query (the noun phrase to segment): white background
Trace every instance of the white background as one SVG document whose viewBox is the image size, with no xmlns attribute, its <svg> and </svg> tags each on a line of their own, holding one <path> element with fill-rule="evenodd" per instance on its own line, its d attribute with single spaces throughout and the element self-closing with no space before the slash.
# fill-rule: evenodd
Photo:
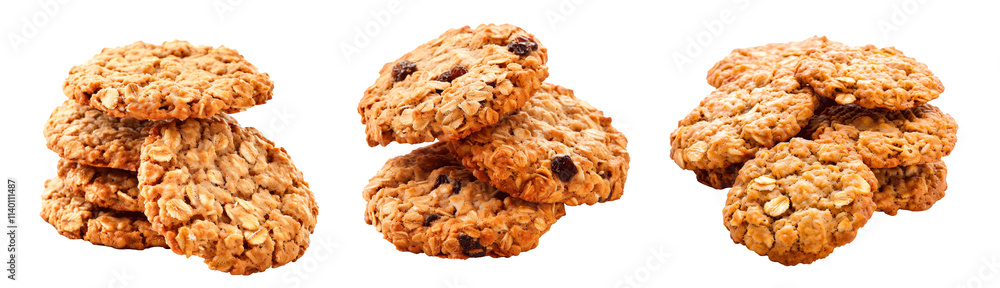
<svg viewBox="0 0 1000 288">
<path fill-rule="evenodd" d="M 215 0 L 211 1 L 106 1 L 99 3 L 36 1 L 4 1 L 0 9 L 0 85 L 2 89 L 2 176 L 19 180 L 18 216 L 20 221 L 18 281 L 0 280 L 4 287 L 36 287 L 54 285 L 69 287 L 178 287 L 227 285 L 233 287 L 357 287 L 361 286 L 436 287 L 680 287 L 703 286 L 791 287 L 887 286 L 892 287 L 1000 287 L 1000 234 L 997 211 L 1000 195 L 997 186 L 997 79 L 1000 75 L 998 1 L 833 1 L 817 3 L 794 1 L 667 1 L 647 2 L 550 0 L 542 1 L 401 1 L 392 10 L 388 0 L 313 3 Z M 187 259 L 164 249 L 116 250 L 62 237 L 38 216 L 42 181 L 55 175 L 56 154 L 46 149 L 41 130 L 50 112 L 65 99 L 60 89 L 69 69 L 107 47 L 122 46 L 138 40 L 154 43 L 176 39 L 235 48 L 276 82 L 273 100 L 235 116 L 243 125 L 258 127 L 287 150 L 310 183 L 321 210 L 311 246 L 298 262 L 247 277 L 211 271 L 196 257 Z M 877 212 L 854 241 L 814 264 L 785 267 L 732 243 L 721 219 L 726 193 L 699 185 L 691 172 L 679 169 L 668 157 L 668 136 L 679 120 L 713 89 L 704 80 L 707 69 L 735 48 L 805 39 L 818 34 L 852 45 L 894 46 L 929 66 L 948 88 L 934 103 L 960 123 L 958 146 L 946 160 L 949 170 L 947 197 L 925 213 L 901 212 L 895 218 Z M 538 37 L 549 50 L 550 82 L 573 88 L 578 95 L 614 118 L 614 125 L 627 135 L 632 162 L 624 196 L 618 201 L 585 207 L 571 207 L 534 250 L 506 259 L 446 260 L 398 251 L 363 220 L 361 189 L 389 157 L 407 153 L 416 146 L 367 147 L 356 106 L 365 89 L 373 83 L 381 66 L 450 28 L 491 22 L 517 24 Z M 26 43 L 11 43 L 12 34 L 24 37 Z M 59 3 L 56 11 L 43 7 L 46 2 Z M 347 45 L 357 48 L 356 54 L 344 55 Z"/>
</svg>

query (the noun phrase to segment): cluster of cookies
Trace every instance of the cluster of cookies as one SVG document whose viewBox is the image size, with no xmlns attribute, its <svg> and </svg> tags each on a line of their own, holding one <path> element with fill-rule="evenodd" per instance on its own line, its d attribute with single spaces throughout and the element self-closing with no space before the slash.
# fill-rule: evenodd
<svg viewBox="0 0 1000 288">
<path fill-rule="evenodd" d="M 240 126 L 228 113 L 238 112 L 271 99 L 273 84 L 267 73 L 261 73 L 234 50 L 224 47 L 194 46 L 182 40 L 155 45 L 139 42 L 118 48 L 107 48 L 85 63 L 72 68 L 62 87 L 68 99 L 54 110 L 44 128 L 47 146 L 60 156 L 57 177 L 45 181 L 41 217 L 65 237 L 121 249 L 169 248 L 177 254 L 202 257 L 211 269 L 245 275 L 284 265 L 303 255 L 315 226 L 318 208 L 311 190 L 283 148 L 278 147 L 254 128 Z"/>
<path fill-rule="evenodd" d="M 693 171 L 701 183 L 717 189 L 729 188 L 723 219 L 733 241 L 784 265 L 807 263 L 826 257 L 836 248 L 851 242 L 876 210 L 894 216 L 898 210 L 923 211 L 945 196 L 947 169 L 941 159 L 952 151 L 956 142 L 957 125 L 954 118 L 927 103 L 945 90 L 939 79 L 923 64 L 893 48 L 853 47 L 821 37 L 813 37 L 800 42 L 778 43 L 735 50 L 708 72 L 708 83 L 717 88 L 680 122 L 671 135 L 671 157 L 681 168 Z"/>
<path fill-rule="evenodd" d="M 366 90 L 358 108 L 370 146 L 404 143 L 438 142 L 389 160 L 363 190 L 363 197 L 367 202 L 365 221 L 373 226 L 399 250 L 447 258 L 492 257 L 509 257 L 537 247 L 539 238 L 565 213 L 565 206 L 587 205 L 620 199 L 630 161 L 625 135 L 611 126 L 611 117 L 574 96 L 573 90 L 543 82 L 548 77 L 547 50 L 534 36 L 515 26 L 490 24 L 450 30 L 390 63 L 384 65 L 376 82 Z"/>
</svg>

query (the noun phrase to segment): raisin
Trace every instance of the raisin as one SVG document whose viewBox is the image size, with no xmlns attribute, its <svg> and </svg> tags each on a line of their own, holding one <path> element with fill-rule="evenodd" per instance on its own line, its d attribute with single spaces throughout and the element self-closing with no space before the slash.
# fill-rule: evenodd
<svg viewBox="0 0 1000 288">
<path fill-rule="evenodd" d="M 457 178 L 453 185 L 452 189 L 452 193 L 454 194 L 458 194 L 461 191 L 462 187 L 462 182 L 459 180 Z"/>
<path fill-rule="evenodd" d="M 451 82 L 455 79 L 467 73 L 467 69 L 463 65 L 459 64 L 454 66 L 450 69 L 439 75 L 435 80 L 441 82 Z"/>
<path fill-rule="evenodd" d="M 552 159 L 551 164 L 551 169 L 554 174 L 563 182 L 568 182 L 578 173 L 578 169 L 569 155 L 562 155 L 556 157 Z"/>
<path fill-rule="evenodd" d="M 508 43 L 507 47 L 509 51 L 513 53 L 518 55 L 523 56 L 527 55 L 534 51 L 538 50 L 538 44 L 530 39 L 529 37 L 523 36 L 517 36 L 513 42 Z"/>
<path fill-rule="evenodd" d="M 459 235 L 458 239 L 463 253 L 471 257 L 481 257 L 486 256 L 486 247 L 480 244 L 478 240 L 467 235 Z"/>
<path fill-rule="evenodd" d="M 439 215 L 435 214 L 431 214 L 426 216 L 422 224 L 424 227 L 430 226 L 431 223 L 441 218 Z"/>
<path fill-rule="evenodd" d="M 413 73 L 417 70 L 416 64 L 407 60 L 403 60 L 395 64 L 392 71 L 392 76 L 394 81 L 402 81 L 408 76 Z"/>
<path fill-rule="evenodd" d="M 432 189 L 433 190 L 437 188 L 441 185 L 443 184 L 447 184 L 451 182 L 448 176 L 443 174 L 442 174 L 438 176 Z"/>
</svg>

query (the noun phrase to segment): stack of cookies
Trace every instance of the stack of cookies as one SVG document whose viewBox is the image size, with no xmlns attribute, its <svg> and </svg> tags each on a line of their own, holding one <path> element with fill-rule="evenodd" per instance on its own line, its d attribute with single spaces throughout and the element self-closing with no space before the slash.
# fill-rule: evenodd
<svg viewBox="0 0 1000 288">
<path fill-rule="evenodd" d="M 598 109 L 575 97 L 572 90 L 543 82 L 547 76 L 547 50 L 536 37 L 515 26 L 490 24 L 451 30 L 382 67 L 376 83 L 367 89 L 358 107 L 370 146 L 386 145 L 392 142 L 413 144 L 438 141 L 408 154 L 390 159 L 362 191 L 367 205 L 364 219 L 400 250 L 446 258 L 507 257 L 535 248 L 539 239 L 565 212 L 565 206 L 590 205 L 619 199 L 622 195 L 630 158 L 626 150 L 627 140 Z"/>
<path fill-rule="evenodd" d="M 291 262 L 303 255 L 315 226 L 318 209 L 311 190 L 283 148 L 277 147 L 254 128 L 242 127 L 229 115 L 268 101 L 272 96 L 273 82 L 234 50 L 224 47 L 194 46 L 182 40 L 155 45 L 139 42 L 126 46 L 106 49 L 87 62 L 71 69 L 63 87 L 68 100 L 54 110 L 44 128 L 47 146 L 60 156 L 57 176 L 45 182 L 41 216 L 63 236 L 121 249 L 169 248 L 177 254 L 202 257 L 211 269 L 237 274 L 250 274 Z"/>
<path fill-rule="evenodd" d="M 778 43 L 735 50 L 708 72 L 708 83 L 717 88 L 678 124 L 678 128 L 671 133 L 671 156 L 680 168 L 694 171 L 699 182 L 717 189 L 729 188 L 723 219 L 733 241 L 784 265 L 807 263 L 826 257 L 836 248 L 851 242 L 876 210 L 895 216 L 898 210 L 922 211 L 928 209 L 945 195 L 947 169 L 941 159 L 952 151 L 956 142 L 957 124 L 953 118 L 927 102 L 938 97 L 944 90 L 942 83 L 926 66 L 894 48 L 853 47 L 819 36 L 798 42 Z"/>
</svg>

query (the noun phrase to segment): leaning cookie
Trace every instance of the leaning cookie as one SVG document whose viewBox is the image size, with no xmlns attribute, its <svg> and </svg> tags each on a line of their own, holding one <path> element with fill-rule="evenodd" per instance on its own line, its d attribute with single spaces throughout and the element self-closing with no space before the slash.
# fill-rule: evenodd
<svg viewBox="0 0 1000 288">
<path fill-rule="evenodd" d="M 407 251 L 445 258 L 465 259 L 471 257 L 513 257 L 536 247 L 539 239 L 566 212 L 563 204 L 538 204 L 511 197 L 486 183 L 478 180 L 451 155 L 442 142 L 415 150 L 409 154 L 390 159 L 363 190 L 363 197 L 367 201 L 365 221 L 373 226 L 401 251 Z"/>
<path fill-rule="evenodd" d="M 802 41 L 779 43 L 772 43 L 760 46 L 735 49 L 722 60 L 718 62 L 708 71 L 706 79 L 712 87 L 719 87 L 738 78 L 742 74 L 750 71 L 761 70 L 768 70 L 783 66 L 794 71 L 800 60 L 809 52 L 829 46 L 843 47 L 844 44 L 829 40 L 825 37 L 814 36 Z"/>
<path fill-rule="evenodd" d="M 502 116 L 522 106 L 548 76 L 546 48 L 532 35 L 513 25 L 483 24 L 474 29 L 467 27 L 449 30 L 436 39 L 421 45 L 397 60 L 384 65 L 376 82 L 366 90 L 358 106 L 370 146 L 380 145 L 384 146 L 391 142 L 408 143 L 432 142 L 435 138 L 445 141 L 453 141 L 499 121 Z"/>
<path fill-rule="evenodd" d="M 42 208 L 40 216 L 54 227 L 62 235 L 71 239 L 82 239 L 97 245 L 107 246 L 119 249 L 136 249 L 140 250 L 151 247 L 167 247 L 164 238 L 153 229 L 142 213 L 118 211 L 98 207 L 70 191 L 74 188 L 66 186 L 63 180 L 57 177 L 46 181 L 44 190 L 42 194 Z"/>
<path fill-rule="evenodd" d="M 206 118 L 219 113 L 234 113 L 265 102 L 272 97 L 273 83 L 267 74 L 259 72 L 235 50 L 225 47 L 196 46 L 184 41 L 172 41 L 157 45 L 138 42 L 125 46 L 105 49 L 83 64 L 73 67 L 63 85 L 63 91 L 71 99 L 83 105 L 87 105 L 116 117 L 128 117 L 147 120 Z"/>
<path fill-rule="evenodd" d="M 572 90 L 545 82 L 541 88 L 521 109 L 505 117 L 499 122 L 458 141 L 451 142 L 449 148 L 463 164 L 479 179 L 515 197 L 537 203 L 563 203 L 572 206 L 618 200 L 623 192 L 629 166 L 630 157 L 626 149 L 628 139 L 611 125 L 612 119 L 604 116 L 603 112 L 575 97 Z"/>
<path fill-rule="evenodd" d="M 947 186 L 947 168 L 943 161 L 930 163 L 890 168 L 872 168 L 880 187 L 874 194 L 873 199 L 877 206 L 877 210 L 890 215 L 896 215 L 898 210 L 923 211 L 932 207 L 936 202 L 944 197 Z"/>
<path fill-rule="evenodd" d="M 309 237 L 316 225 L 317 205 L 310 189 L 284 149 L 276 146 L 255 129 L 240 127 L 233 118 L 223 114 L 207 119 L 192 119 L 164 123 L 153 128 L 142 149 L 142 164 L 138 173 L 141 196 L 146 200 L 145 213 L 155 229 L 163 235 L 173 252 L 188 256 L 194 255 L 204 258 L 210 269 L 245 275 L 284 265 L 301 257 L 309 245 Z"/>
<path fill-rule="evenodd" d="M 837 247 L 847 244 L 854 239 L 858 230 L 865 225 L 876 209 L 871 193 L 878 187 L 874 174 L 850 148 L 836 144 L 822 144 L 794 137 L 790 142 L 780 143 L 771 149 L 759 151 L 755 158 L 747 162 L 739 172 L 735 185 L 728 193 L 726 205 L 723 211 L 724 225 L 729 230 L 734 243 L 741 244 L 760 255 L 785 265 L 807 264 L 826 257 Z"/>
<path fill-rule="evenodd" d="M 717 189 L 723 189 L 732 187 L 735 183 L 739 171 L 742 167 L 744 163 L 735 163 L 724 168 L 708 169 L 698 169 L 693 171 L 696 176 L 697 181 L 707 186 Z"/>
<path fill-rule="evenodd" d="M 53 111 L 45 125 L 43 131 L 48 148 L 57 153 L 60 157 L 90 166 L 107 167 L 134 171 L 138 169 L 141 146 L 148 134 L 150 128 L 158 122 L 109 116 L 96 109 L 67 100 Z"/>
<path fill-rule="evenodd" d="M 86 201 L 103 208 L 122 211 L 144 212 L 144 201 L 141 197 L 138 185 L 137 173 L 133 171 L 89 166 L 81 164 L 64 159 L 60 159 L 57 168 L 58 176 L 70 190 L 74 191 L 76 195 L 83 196 Z"/>
</svg>

